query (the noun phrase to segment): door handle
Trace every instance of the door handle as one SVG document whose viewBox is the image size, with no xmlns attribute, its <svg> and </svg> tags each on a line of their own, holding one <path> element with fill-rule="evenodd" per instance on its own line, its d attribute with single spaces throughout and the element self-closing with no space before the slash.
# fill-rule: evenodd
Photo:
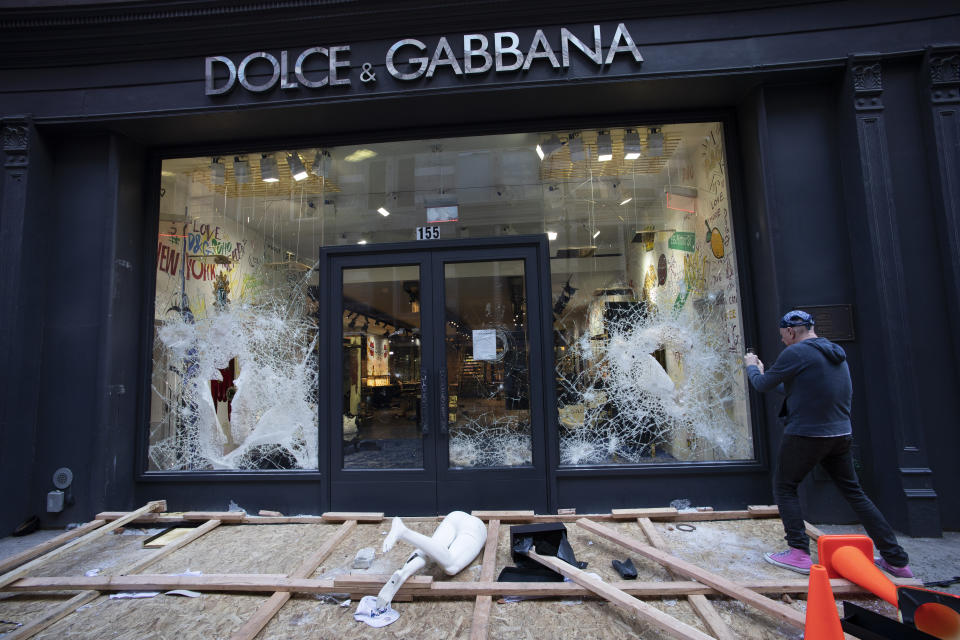
<svg viewBox="0 0 960 640">
<path fill-rule="evenodd" d="M 440 433 L 444 435 L 448 434 L 448 425 L 449 413 L 448 398 L 447 375 L 447 370 L 446 363 L 442 363 L 440 371 L 440 392 L 441 406 Z"/>
<path fill-rule="evenodd" d="M 421 369 L 420 379 L 421 389 L 420 408 L 421 432 L 424 436 L 429 435 L 429 413 L 428 390 L 428 376 L 426 372 Z"/>
</svg>

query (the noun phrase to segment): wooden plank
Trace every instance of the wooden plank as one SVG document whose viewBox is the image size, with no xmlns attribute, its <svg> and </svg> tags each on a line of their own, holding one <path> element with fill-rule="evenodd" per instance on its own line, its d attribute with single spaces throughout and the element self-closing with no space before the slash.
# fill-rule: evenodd
<svg viewBox="0 0 960 640">
<path fill-rule="evenodd" d="M 646 603 L 611 585 L 606 583 L 555 557 L 542 556 L 531 550 L 526 553 L 528 557 L 552 569 L 627 611 L 660 630 L 667 636 L 681 640 L 712 640 L 708 635 L 682 622 Z"/>
<path fill-rule="evenodd" d="M 185 521 L 204 521 L 216 519 L 224 523 L 238 523 L 243 522 L 246 517 L 246 513 L 242 511 L 210 512 L 206 511 L 189 511 L 183 513 L 182 516 Z"/>
<path fill-rule="evenodd" d="M 95 519 L 80 526 L 57 536 L 0 562 L 0 574 L 4 573 L 32 559 L 42 555 L 48 551 L 85 534 L 105 524 L 106 520 L 101 520 Z"/>
<path fill-rule="evenodd" d="M 384 518 L 384 513 L 380 512 L 376 513 L 372 512 L 325 512 L 322 516 L 323 521 L 336 523 L 341 522 L 353 521 L 365 523 L 380 523 Z"/>
<path fill-rule="evenodd" d="M 265 592 L 286 591 L 300 593 L 323 593 L 354 592 L 375 595 L 390 576 L 369 574 L 360 579 L 357 574 L 349 589 L 335 579 L 294 579 L 282 574 L 208 574 L 201 576 L 178 576 L 158 574 L 108 576 L 64 576 L 23 578 L 7 586 L 3 591 L 31 591 L 40 592 L 72 590 L 125 591 L 149 591 L 187 589 L 204 592 Z M 591 592 L 573 583 L 549 582 L 544 583 L 464 582 L 432 581 L 431 576 L 414 576 L 400 588 L 400 592 L 426 597 L 461 597 L 474 598 L 479 595 L 499 596 L 504 595 L 561 597 L 590 596 Z M 634 596 L 647 597 L 676 597 L 691 594 L 717 595 L 722 593 L 707 585 L 694 581 L 656 582 L 614 581 L 609 584 Z M 741 587 L 757 592 L 774 595 L 807 593 L 808 580 L 761 580 L 738 583 Z M 852 595 L 869 593 L 862 588 L 844 579 L 831 579 L 831 589 L 835 595 Z M 893 579 L 896 586 L 923 586 L 918 579 Z M 429 589 L 417 584 L 420 579 L 430 579 Z"/>
<path fill-rule="evenodd" d="M 284 517 L 284 514 L 280 512 L 271 510 L 266 510 L 262 509 L 258 511 L 258 516 L 273 517 Z"/>
<path fill-rule="evenodd" d="M 155 564 L 172 553 L 216 528 L 222 523 L 218 520 L 210 520 L 179 539 L 166 545 L 146 558 L 132 564 L 122 571 L 120 575 L 133 574 L 138 573 Z"/>
<path fill-rule="evenodd" d="M 676 516 L 678 512 L 677 508 L 667 507 L 662 508 L 649 508 L 627 509 L 614 509 L 610 511 L 614 520 L 629 520 L 644 517 L 650 518 L 655 517 L 659 518 Z"/>
<path fill-rule="evenodd" d="M 81 606 L 97 598 L 101 593 L 96 590 L 82 592 L 67 602 L 47 610 L 41 617 L 32 621 L 17 630 L 17 634 L 9 637 L 24 640 L 33 636 L 64 617 L 75 611 Z M 221 523 L 214 520 L 198 527 L 191 533 L 178 540 L 167 545 L 163 548 L 143 559 L 130 565 L 121 571 L 121 575 L 136 573 L 148 567 L 211 530 Z"/>
<path fill-rule="evenodd" d="M 481 565 L 480 582 L 487 582 L 493 581 L 496 570 L 496 556 L 499 539 L 500 519 L 491 519 L 488 523 L 486 540 Z M 471 626 L 471 640 L 486 640 L 488 633 L 490 612 L 492 605 L 492 597 L 488 595 L 481 595 L 476 598 L 473 618 Z"/>
<path fill-rule="evenodd" d="M 189 527 L 178 527 L 169 529 L 162 533 L 151 537 L 142 544 L 142 548 L 149 549 L 159 549 L 193 532 L 195 528 Z"/>
<path fill-rule="evenodd" d="M 826 534 L 808 522 L 804 521 L 806 534 L 813 540 L 817 540 L 817 539 Z"/>
<path fill-rule="evenodd" d="M 779 517 L 779 510 L 777 505 L 748 505 L 747 510 L 751 517 Z"/>
<path fill-rule="evenodd" d="M 26 623 L 12 632 L 3 636 L 5 640 L 24 640 L 32 637 L 62 618 L 95 599 L 100 595 L 98 591 L 85 591 L 78 594 L 69 600 L 53 607 L 46 609 L 41 616 Z"/>
<path fill-rule="evenodd" d="M 291 597 L 291 592 L 285 592 L 277 591 L 258 609 L 254 616 L 231 636 L 231 640 L 252 640 L 269 622 Z M 313 574 L 339 543 L 351 533 L 357 527 L 357 520 L 353 519 L 345 521 L 334 535 L 329 538 L 319 549 L 302 562 L 300 566 L 290 574 L 289 578 L 307 578 Z"/>
<path fill-rule="evenodd" d="M 651 519 L 659 521 L 676 522 L 681 522 L 723 520 L 754 519 L 753 516 L 746 510 L 735 510 L 733 511 L 691 512 L 679 513 L 671 517 L 651 517 Z"/>
<path fill-rule="evenodd" d="M 781 621 L 802 629 L 804 628 L 804 616 L 799 612 L 783 604 L 772 600 L 728 579 L 653 547 L 605 526 L 583 519 L 576 522 L 580 527 L 597 535 L 618 544 L 681 574 L 708 585 L 729 596 L 751 605 Z"/>
<path fill-rule="evenodd" d="M 86 544 L 99 538 L 133 520 L 141 514 L 166 509 L 166 501 L 153 501 L 122 518 L 111 523 L 95 529 L 86 534 L 50 551 L 43 555 L 23 565 L 0 576 L 0 588 L 1 588 L 26 575 L 35 568 L 48 560 L 58 556 L 73 548 Z"/>
<path fill-rule="evenodd" d="M 699 594 L 692 594 L 686 597 L 691 606 L 701 618 L 712 634 L 719 640 L 737 640 L 735 635 L 721 618 L 705 595 Z M 669 547 L 659 534 L 649 518 L 638 518 L 638 523 L 652 546 L 663 551 L 668 551 Z M 674 573 L 667 568 L 668 573 L 674 578 Z"/>
<path fill-rule="evenodd" d="M 246 525 L 275 524 L 332 524 L 336 521 L 331 522 L 326 520 L 321 516 L 253 516 L 247 515 L 241 523 Z"/>
<path fill-rule="evenodd" d="M 373 589 L 379 590 L 390 579 L 391 575 L 365 574 L 343 574 L 333 577 L 334 587 L 346 591 L 367 592 Z M 402 586 L 408 591 L 429 591 L 433 583 L 433 576 L 411 576 Z"/>
<path fill-rule="evenodd" d="M 537 518 L 533 510 L 516 510 L 512 511 L 508 510 L 502 511 L 476 510 L 471 512 L 471 515 L 486 521 L 496 520 L 500 522 L 529 522 L 533 521 Z"/>
</svg>

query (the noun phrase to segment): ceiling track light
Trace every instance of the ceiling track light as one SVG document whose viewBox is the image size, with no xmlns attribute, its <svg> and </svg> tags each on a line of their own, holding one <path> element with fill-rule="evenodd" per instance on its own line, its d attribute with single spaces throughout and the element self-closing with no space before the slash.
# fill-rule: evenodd
<svg viewBox="0 0 960 640">
<path fill-rule="evenodd" d="M 293 179 L 298 182 L 304 180 L 309 176 L 302 160 L 297 152 L 289 152 L 286 156 L 287 163 Z"/>
<path fill-rule="evenodd" d="M 624 160 L 634 160 L 640 158 L 642 154 L 642 148 L 639 135 L 636 131 L 631 130 L 627 130 L 624 139 Z"/>
<path fill-rule="evenodd" d="M 586 158 L 586 151 L 581 137 L 571 134 L 568 144 L 570 151 L 570 158 L 573 163 L 584 161 Z"/>
<path fill-rule="evenodd" d="M 271 154 L 262 154 L 260 161 L 260 171 L 262 181 L 272 183 L 279 182 L 279 172 L 276 158 Z"/>
<path fill-rule="evenodd" d="M 210 167 L 212 184 L 219 185 L 223 185 L 225 181 L 225 166 L 218 157 L 213 157 Z"/>
<path fill-rule="evenodd" d="M 553 134 L 545 141 L 536 146 L 536 151 L 540 159 L 542 160 L 550 156 L 562 147 L 562 143 L 557 135 Z"/>
<path fill-rule="evenodd" d="M 328 151 L 324 151 L 318 150 L 311 167 L 311 172 L 316 176 L 325 180 L 328 178 L 330 165 L 332 159 Z"/>
<path fill-rule="evenodd" d="M 598 150 L 598 161 L 603 162 L 611 161 L 613 157 L 612 148 L 612 142 L 610 134 L 602 132 L 598 136 L 597 140 Z"/>
<path fill-rule="evenodd" d="M 236 184 L 248 184 L 250 179 L 249 166 L 249 162 L 245 159 L 240 159 L 239 157 L 235 157 L 233 163 L 234 177 Z"/>
<path fill-rule="evenodd" d="M 664 137 L 662 131 L 659 127 L 650 127 L 647 142 L 647 155 L 654 157 L 659 157 L 663 155 L 664 145 Z"/>
</svg>

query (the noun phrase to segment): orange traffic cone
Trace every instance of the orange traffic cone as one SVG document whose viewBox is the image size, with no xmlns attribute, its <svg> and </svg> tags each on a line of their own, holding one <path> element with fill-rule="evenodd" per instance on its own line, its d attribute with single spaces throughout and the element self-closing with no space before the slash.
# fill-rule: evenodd
<svg viewBox="0 0 960 640">
<path fill-rule="evenodd" d="M 826 568 L 818 563 L 811 566 L 809 577 L 807 605 L 804 632 L 804 640 L 843 640 L 844 635 Z"/>
<path fill-rule="evenodd" d="M 848 546 L 837 548 L 832 554 L 831 561 L 834 568 L 840 575 L 864 588 L 893 606 L 898 607 L 898 597 L 896 585 L 875 566 L 872 559 L 867 557 L 858 549 Z"/>
</svg>

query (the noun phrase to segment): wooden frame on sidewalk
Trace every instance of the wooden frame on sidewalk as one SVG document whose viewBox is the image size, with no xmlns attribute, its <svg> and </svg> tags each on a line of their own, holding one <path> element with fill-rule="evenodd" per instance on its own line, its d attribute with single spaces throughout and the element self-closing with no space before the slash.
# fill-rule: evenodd
<svg viewBox="0 0 960 640">
<path fill-rule="evenodd" d="M 5 636 L 11 640 L 27 639 L 97 597 L 101 592 L 186 589 L 208 592 L 270 593 L 256 613 L 232 634 L 231 640 L 253 640 L 295 593 L 350 593 L 352 597 L 377 594 L 389 575 L 346 574 L 323 580 L 311 577 L 324 560 L 356 531 L 360 523 L 378 524 L 384 520 L 384 513 L 329 512 L 320 516 L 248 516 L 242 512 L 213 512 L 157 513 L 167 506 L 159 500 L 130 513 L 112 512 L 98 514 L 95 520 L 0 563 L 0 567 L 18 567 L 0 577 L 0 591 L 37 592 L 78 590 L 79 595 L 44 612 L 42 616 Z M 762 506 L 740 511 L 678 511 L 674 509 L 625 509 L 598 515 L 536 515 L 531 512 L 503 511 L 474 512 L 487 523 L 487 537 L 477 581 L 435 581 L 429 576 L 413 576 L 396 592 L 398 601 L 416 598 L 475 598 L 470 640 L 484 640 L 488 637 L 493 596 L 548 597 L 600 597 L 625 608 L 674 638 L 731 640 L 735 636 L 715 611 L 706 595 L 730 596 L 753 606 L 777 620 L 802 628 L 805 617 L 798 611 L 760 594 L 806 594 L 807 580 L 732 581 L 671 555 L 651 520 L 671 522 L 767 518 L 777 516 L 775 507 Z M 662 582 L 612 581 L 597 580 L 555 558 L 531 555 L 575 582 L 495 582 L 497 551 L 502 533 L 501 522 L 576 522 L 579 527 L 659 563 L 676 579 L 675 573 L 691 579 Z M 143 570 L 222 524 L 342 524 L 291 574 L 209 574 L 201 576 L 145 575 Z M 207 519 L 195 530 L 113 576 L 75 577 L 27 577 L 40 564 L 129 523 L 169 524 Z M 647 597 L 686 597 L 712 635 L 708 635 L 638 600 Z M 634 518 L 650 545 L 594 521 L 626 522 Z M 845 580 L 835 579 L 830 581 L 834 594 L 863 594 L 863 589 Z M 919 585 L 918 580 L 894 580 L 899 585 Z M 408 520 L 427 522 L 441 519 L 429 517 Z M 822 533 L 808 525 L 811 537 Z"/>
</svg>

